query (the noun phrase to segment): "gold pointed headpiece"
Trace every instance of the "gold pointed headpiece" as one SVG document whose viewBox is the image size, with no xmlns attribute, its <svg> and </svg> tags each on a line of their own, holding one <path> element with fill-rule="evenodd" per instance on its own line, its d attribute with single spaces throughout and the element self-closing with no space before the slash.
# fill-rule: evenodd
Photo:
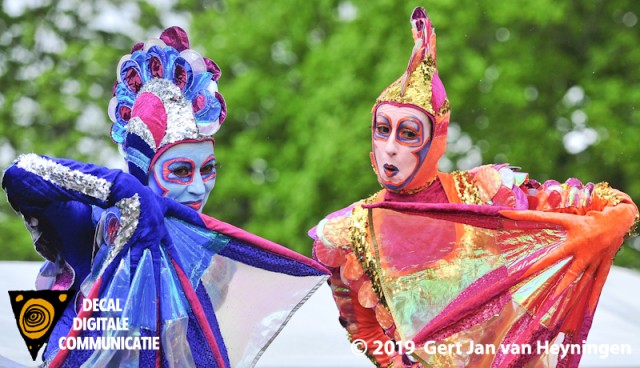
<svg viewBox="0 0 640 368">
<path fill-rule="evenodd" d="M 444 87 L 438 75 L 436 64 L 436 37 L 434 28 L 424 9 L 418 6 L 413 12 L 411 17 L 412 31 L 415 44 L 405 73 L 382 92 L 376 101 L 376 106 L 381 103 L 388 102 L 412 105 L 419 107 L 433 117 L 444 115 L 449 109 L 449 105 Z"/>
</svg>

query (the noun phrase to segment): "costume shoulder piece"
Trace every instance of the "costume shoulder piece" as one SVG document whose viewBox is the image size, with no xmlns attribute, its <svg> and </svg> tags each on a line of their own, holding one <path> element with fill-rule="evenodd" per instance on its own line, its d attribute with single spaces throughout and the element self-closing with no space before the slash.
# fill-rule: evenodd
<svg viewBox="0 0 640 368">
<path fill-rule="evenodd" d="M 382 343 L 394 338 L 395 330 L 393 320 L 381 299 L 381 292 L 373 251 L 369 243 L 367 210 L 363 206 L 379 201 L 385 193 L 381 191 L 344 209 L 333 213 L 322 220 L 318 226 L 310 231 L 310 236 L 315 239 L 314 246 L 314 255 L 317 260 L 328 267 L 332 274 L 330 278 L 330 286 L 340 314 L 339 321 L 346 330 L 350 341 L 363 340 L 372 348 L 375 342 Z M 390 362 L 386 354 L 373 354 L 373 348 L 365 353 L 376 366 L 387 366 Z"/>
<path fill-rule="evenodd" d="M 605 182 L 596 184 L 592 183 L 583 184 L 579 179 L 569 178 L 563 183 L 553 180 L 548 180 L 542 183 L 530 178 L 528 173 L 521 172 L 519 168 L 504 164 L 492 164 L 478 167 L 468 171 L 457 171 L 450 174 L 440 174 L 444 182 L 450 184 L 444 186 L 447 193 L 454 203 L 495 206 L 521 210 L 538 210 L 564 212 L 571 212 L 582 214 L 591 209 L 600 210 L 607 205 L 615 205 L 627 199 L 626 195 L 612 188 Z"/>
<path fill-rule="evenodd" d="M 383 197 L 383 191 L 380 191 L 367 198 L 354 203 L 349 206 L 334 212 L 328 215 L 307 233 L 311 238 L 315 240 L 314 253 L 317 259 L 324 264 L 331 267 L 336 267 L 343 263 L 343 257 L 339 255 L 346 251 L 351 252 L 353 245 L 353 237 L 352 233 L 354 224 L 354 215 L 363 205 L 372 203 Z"/>
<path fill-rule="evenodd" d="M 450 175 L 453 182 L 453 188 L 448 188 L 451 193 L 449 196 L 455 198 L 457 203 L 470 204 L 477 204 L 505 206 L 512 208 L 523 209 L 527 208 L 526 193 L 520 188 L 528 182 L 528 175 L 507 164 L 502 165 L 487 165 L 478 167 L 468 171 L 460 171 L 454 172 Z"/>
</svg>

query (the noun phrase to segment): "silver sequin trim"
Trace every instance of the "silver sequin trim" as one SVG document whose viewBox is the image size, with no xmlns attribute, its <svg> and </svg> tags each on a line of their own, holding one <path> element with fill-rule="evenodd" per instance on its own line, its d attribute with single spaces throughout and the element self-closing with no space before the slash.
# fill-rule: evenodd
<svg viewBox="0 0 640 368">
<path fill-rule="evenodd" d="M 155 142 L 154 138 L 147 125 L 138 117 L 133 117 L 126 126 L 127 134 L 134 134 L 138 136 L 143 139 L 148 146 L 155 152 L 157 151 Z"/>
<path fill-rule="evenodd" d="M 140 213 L 140 205 L 139 196 L 136 192 L 134 196 L 120 200 L 116 203 L 116 207 L 120 210 L 120 228 L 114 242 L 114 246 L 110 252 L 110 258 L 121 251 L 124 246 L 131 238 L 138 225 Z"/>
<path fill-rule="evenodd" d="M 46 159 L 35 154 L 25 154 L 18 157 L 16 161 L 16 166 L 27 171 L 39 176 L 43 179 L 63 188 L 76 191 L 85 195 L 105 201 L 109 198 L 111 183 L 104 179 L 100 178 L 74 170 L 50 160 Z"/>
<path fill-rule="evenodd" d="M 145 84 L 142 88 L 139 93 L 150 92 L 157 96 L 163 103 L 167 116 L 167 128 L 164 136 L 158 148 L 176 142 L 187 139 L 199 139 L 199 134 L 194 115 L 192 106 L 183 95 L 181 89 L 170 81 L 165 79 L 153 79 Z"/>
</svg>

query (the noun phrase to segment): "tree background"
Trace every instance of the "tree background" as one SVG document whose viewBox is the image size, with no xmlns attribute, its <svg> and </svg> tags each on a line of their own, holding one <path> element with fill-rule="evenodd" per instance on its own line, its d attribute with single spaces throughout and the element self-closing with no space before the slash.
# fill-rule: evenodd
<svg viewBox="0 0 640 368">
<path fill-rule="evenodd" d="M 369 163 L 371 106 L 380 91 L 403 73 L 413 45 L 408 18 L 414 6 L 425 6 L 438 33 L 438 67 L 452 106 L 448 153 L 441 163 L 442 170 L 468 169 L 483 163 L 507 162 L 521 167 L 537 180 L 579 178 L 584 182 L 605 180 L 640 201 L 640 144 L 640 46 L 640 7 L 635 0 L 556 1 L 544 0 L 521 2 L 470 0 L 409 1 L 373 0 L 270 1 L 258 0 L 152 0 L 136 2 L 109 0 L 31 0 L 19 2 L 4 0 L 0 17 L 0 165 L 6 168 L 19 153 L 31 152 L 88 161 L 112 167 L 124 167 L 108 134 L 110 123 L 106 111 L 119 59 L 136 42 L 155 37 L 167 26 L 180 25 L 188 31 L 193 48 L 216 61 L 223 71 L 219 87 L 228 104 L 229 116 L 217 136 L 216 155 L 220 163 L 217 184 L 204 212 L 308 255 L 312 244 L 305 232 L 326 215 L 372 193 L 379 188 Z M 40 260 L 20 219 L 3 200 L 0 206 L 0 259 Z M 617 255 L 616 264 L 640 268 L 640 241 L 631 238 Z"/>
</svg>

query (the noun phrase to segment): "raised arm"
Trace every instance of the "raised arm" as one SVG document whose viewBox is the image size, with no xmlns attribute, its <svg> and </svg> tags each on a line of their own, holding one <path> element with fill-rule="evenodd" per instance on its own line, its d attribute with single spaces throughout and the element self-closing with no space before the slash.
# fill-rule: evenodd
<svg viewBox="0 0 640 368">
<path fill-rule="evenodd" d="M 92 204 L 106 201 L 111 184 L 108 180 L 94 175 L 93 171 L 79 163 L 66 160 L 57 160 L 30 154 L 20 156 L 5 172 L 2 181 L 2 186 L 13 209 L 22 215 L 25 225 L 31 234 L 36 251 L 47 260 L 41 271 L 36 284 L 37 288 L 59 288 L 68 289 L 80 282 L 89 271 L 91 263 L 92 249 L 95 228 L 92 221 Z"/>
<path fill-rule="evenodd" d="M 527 191 L 530 209 L 549 211 L 564 213 L 570 213 L 583 215 L 591 211 L 602 211 L 607 207 L 611 207 L 619 205 L 635 207 L 630 197 L 626 194 L 610 187 L 608 183 L 602 182 L 597 184 L 589 183 L 583 184 L 578 179 L 570 178 L 563 183 L 553 180 L 549 180 L 541 184 L 533 180 L 529 180 L 523 189 Z"/>
<path fill-rule="evenodd" d="M 116 239 L 118 245 L 122 247 L 136 236 L 150 238 L 158 238 L 149 234 L 157 229 L 161 224 L 163 212 L 154 194 L 134 177 L 121 171 L 65 159 L 58 159 L 32 154 L 21 155 L 5 172 L 2 182 L 3 188 L 12 207 L 23 216 L 26 225 L 31 232 L 37 251 L 50 262 L 56 265 L 56 272 L 64 272 L 66 261 L 78 275 L 79 282 L 89 270 L 92 252 L 95 227 L 91 218 L 92 206 L 107 208 L 115 206 L 121 210 L 121 219 L 120 230 Z M 141 230 L 137 232 L 140 213 L 146 210 L 150 213 L 145 219 L 151 230 Z"/>
<path fill-rule="evenodd" d="M 20 155 L 16 160 L 5 172 L 2 185 L 6 192 L 10 203 L 15 210 L 23 213 L 32 209 L 39 209 L 55 202 L 77 201 L 89 205 L 95 205 L 105 208 L 111 207 L 119 200 L 131 193 L 118 184 L 118 177 L 123 175 L 122 171 L 109 169 L 95 165 L 83 163 L 67 159 L 60 159 L 32 154 Z"/>
<path fill-rule="evenodd" d="M 549 193 L 542 193 L 539 198 L 548 198 L 538 203 L 538 208 L 527 211 L 500 211 L 503 215 L 511 219 L 541 222 L 556 224 L 565 228 L 567 232 L 567 240 L 531 267 L 523 276 L 527 277 L 538 273 L 565 259 L 571 259 L 570 265 L 566 271 L 566 275 L 558 287 L 556 293 L 562 293 L 574 283 L 578 283 L 578 289 L 585 288 L 589 280 L 594 279 L 593 290 L 590 294 L 588 302 L 589 311 L 594 311 L 603 286 L 616 253 L 626 237 L 634 234 L 638 221 L 638 209 L 628 195 L 610 187 L 607 183 L 591 184 L 582 187 L 583 196 L 572 196 L 581 185 L 574 179 L 570 179 L 563 185 L 545 183 L 539 188 L 543 191 L 546 184 Z M 559 199 L 548 202 L 552 195 Z M 569 329 L 576 329 L 578 326 L 570 326 Z"/>
</svg>

